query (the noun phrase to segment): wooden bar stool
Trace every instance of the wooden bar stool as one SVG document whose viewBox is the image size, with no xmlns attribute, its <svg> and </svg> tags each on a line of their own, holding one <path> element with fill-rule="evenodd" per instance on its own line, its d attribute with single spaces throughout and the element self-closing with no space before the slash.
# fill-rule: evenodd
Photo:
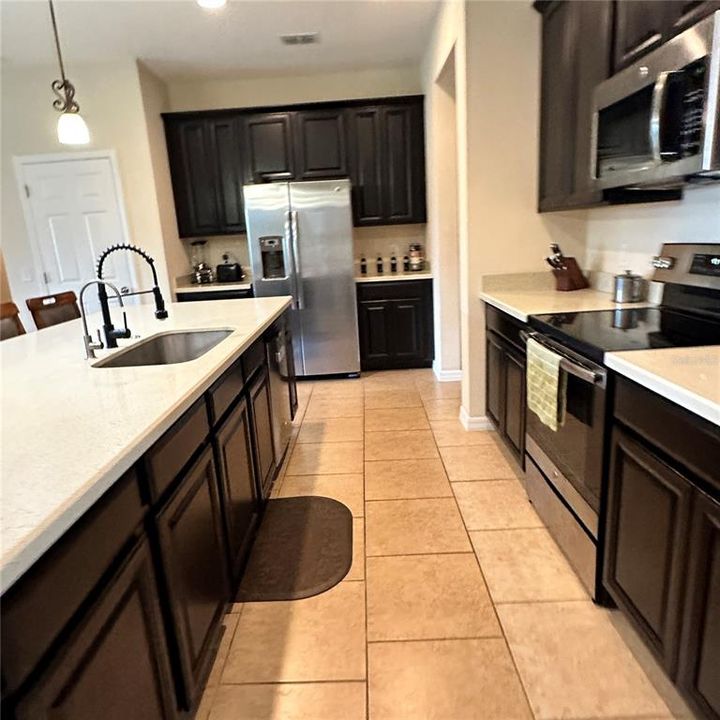
<svg viewBox="0 0 720 720">
<path fill-rule="evenodd" d="M 80 312 L 77 302 L 77 298 L 74 292 L 70 291 L 51 295 L 27 299 L 26 303 L 38 330 L 79 318 Z"/>
<path fill-rule="evenodd" d="M 4 302 L 0 304 L 0 340 L 4 340 L 13 337 L 25 334 L 25 329 L 19 317 L 19 311 L 16 305 L 12 302 Z"/>
</svg>

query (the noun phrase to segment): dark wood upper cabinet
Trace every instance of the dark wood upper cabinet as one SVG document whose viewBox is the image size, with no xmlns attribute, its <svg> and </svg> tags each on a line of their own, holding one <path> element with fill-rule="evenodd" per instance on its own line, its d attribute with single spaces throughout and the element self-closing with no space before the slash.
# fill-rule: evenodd
<svg viewBox="0 0 720 720">
<path fill-rule="evenodd" d="M 640 0 L 624 1 L 616 2 L 615 17 L 615 37 L 613 53 L 614 68 L 616 72 L 632 63 L 644 54 L 657 47 L 662 43 L 669 23 L 673 3 L 656 0 Z"/>
<path fill-rule="evenodd" d="M 626 612 L 672 678 L 676 670 L 687 544 L 693 488 L 689 481 L 647 448 L 617 427 L 613 432 L 611 465 L 609 480 L 604 575 L 605 585 L 618 606 Z"/>
<path fill-rule="evenodd" d="M 362 370 L 425 367 L 431 366 L 434 355 L 432 317 L 432 280 L 406 281 L 358 284 L 357 289 L 361 363 Z"/>
<path fill-rule="evenodd" d="M 719 0 L 619 0 L 615 4 L 615 9 L 613 64 L 615 73 L 626 67 L 671 38 L 689 27 L 720 7 Z"/>
<path fill-rule="evenodd" d="M 243 194 L 243 160 L 241 148 L 241 130 L 238 118 L 231 117 L 227 118 L 208 120 L 208 126 L 217 182 L 219 227 L 222 233 L 237 233 L 245 231 L 245 224 Z"/>
<path fill-rule="evenodd" d="M 333 110 L 308 110 L 295 113 L 295 124 L 297 160 L 297 179 L 306 180 L 348 176 L 348 168 L 346 141 L 345 114 L 341 108 Z"/>
<path fill-rule="evenodd" d="M 542 26 L 539 191 L 539 211 L 557 210 L 594 205 L 602 201 L 602 195 L 591 186 L 591 153 L 592 98 L 595 86 L 609 76 L 610 65 L 612 4 L 609 0 L 589 0 L 585 2 L 558 1 L 550 3 L 544 8 Z"/>
<path fill-rule="evenodd" d="M 259 510 L 253 460 L 253 453 L 249 417 L 246 400 L 242 399 L 218 430 L 216 437 L 216 449 L 222 501 L 229 548 L 229 562 L 233 583 L 238 581 L 249 546 L 252 533 L 257 521 Z"/>
<path fill-rule="evenodd" d="M 245 151 L 247 167 L 245 177 L 248 182 L 258 183 L 276 180 L 292 180 L 296 178 L 296 173 L 292 119 L 292 112 L 273 112 L 249 115 L 244 119 L 245 129 Z"/>
<path fill-rule="evenodd" d="M 208 447 L 188 471 L 174 494 L 156 517 L 163 565 L 166 578 L 174 631 L 178 646 L 178 656 L 183 683 L 186 708 L 192 708 L 197 700 L 212 657 L 229 593 L 226 578 L 226 558 L 217 480 L 212 448 Z"/>
<path fill-rule="evenodd" d="M 698 493 L 692 525 L 690 552 L 690 564 L 686 594 L 678 683 L 700 716 L 711 718 L 720 718 L 720 504 L 705 494 Z"/>
<path fill-rule="evenodd" d="M 350 153 L 354 219 L 356 225 L 422 223 L 426 220 L 424 137 L 422 100 L 410 102 L 350 108 Z"/>
<path fill-rule="evenodd" d="M 146 539 L 141 539 L 117 572 L 107 583 L 101 596 L 86 613 L 55 659 L 19 703 L 15 713 L 18 720 L 34 720 L 38 718 L 72 718 L 76 720 L 128 720 L 170 720 L 176 717 L 173 683 L 149 547 Z"/>
<path fill-rule="evenodd" d="M 220 221 L 215 170 L 207 123 L 202 118 L 166 123 L 166 134 L 179 233 L 181 237 L 190 237 L 205 234 L 215 234 L 220 232 Z"/>
</svg>

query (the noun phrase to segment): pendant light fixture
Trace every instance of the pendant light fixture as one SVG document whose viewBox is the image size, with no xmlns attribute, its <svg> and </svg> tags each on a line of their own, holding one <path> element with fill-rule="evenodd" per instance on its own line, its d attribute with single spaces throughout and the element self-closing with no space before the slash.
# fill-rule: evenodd
<svg viewBox="0 0 720 720">
<path fill-rule="evenodd" d="M 201 7 L 205 9 L 211 10 L 220 9 L 226 5 L 227 0 L 196 0 L 197 4 Z"/>
<path fill-rule="evenodd" d="M 79 106 L 75 99 L 75 89 L 72 83 L 66 78 L 63 60 L 61 52 L 54 9 L 53 0 L 49 0 L 49 6 L 60 71 L 61 79 L 53 81 L 51 87 L 57 97 L 53 102 L 53 107 L 61 113 L 57 126 L 58 139 L 61 144 L 72 145 L 81 145 L 88 144 L 90 140 L 89 130 L 79 111 Z"/>
</svg>

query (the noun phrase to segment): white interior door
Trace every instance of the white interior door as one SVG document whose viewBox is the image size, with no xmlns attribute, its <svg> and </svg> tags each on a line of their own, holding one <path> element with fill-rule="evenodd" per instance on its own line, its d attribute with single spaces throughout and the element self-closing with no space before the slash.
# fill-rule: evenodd
<svg viewBox="0 0 720 720">
<path fill-rule="evenodd" d="M 41 271 L 48 294 L 72 290 L 79 296 L 82 285 L 96 277 L 96 262 L 101 251 L 110 245 L 127 241 L 120 197 L 110 159 L 106 158 L 83 158 L 57 161 L 23 162 L 22 167 L 23 181 L 25 185 L 30 217 L 42 267 Z M 128 252 L 112 254 L 104 264 L 103 277 L 122 289 L 134 290 L 135 281 L 132 261 Z M 88 312 L 97 308 L 97 292 L 89 291 L 85 296 Z"/>
</svg>

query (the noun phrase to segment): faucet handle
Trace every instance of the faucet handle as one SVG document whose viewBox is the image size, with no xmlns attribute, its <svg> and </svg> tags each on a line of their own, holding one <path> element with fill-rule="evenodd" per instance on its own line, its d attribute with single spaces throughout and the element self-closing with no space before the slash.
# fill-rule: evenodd
<svg viewBox="0 0 720 720">
<path fill-rule="evenodd" d="M 124 331 L 117 331 L 117 337 L 122 338 L 130 338 L 132 334 L 130 329 L 128 328 L 126 312 L 123 310 L 123 317 Z"/>
</svg>

